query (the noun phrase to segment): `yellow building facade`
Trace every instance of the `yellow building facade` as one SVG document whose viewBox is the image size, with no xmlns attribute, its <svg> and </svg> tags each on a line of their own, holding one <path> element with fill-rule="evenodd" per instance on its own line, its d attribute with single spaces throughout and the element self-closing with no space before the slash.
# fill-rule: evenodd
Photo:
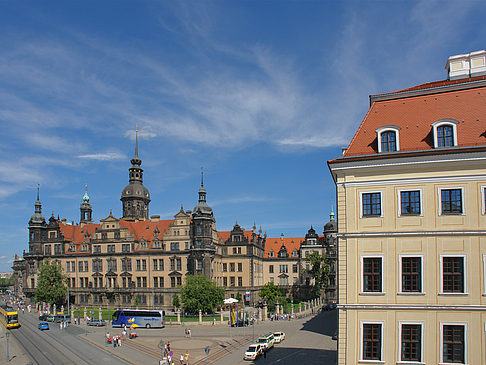
<svg viewBox="0 0 486 365">
<path fill-rule="evenodd" d="M 486 364 L 486 75 L 486 70 L 477 67 L 486 65 L 486 51 L 451 57 L 447 63 L 447 70 L 467 68 L 462 77 L 450 73 L 447 80 L 430 83 L 391 93 L 371 96 L 369 110 L 350 144 L 341 157 L 328 162 L 336 186 L 338 213 L 338 291 L 339 298 L 338 364 Z"/>
</svg>

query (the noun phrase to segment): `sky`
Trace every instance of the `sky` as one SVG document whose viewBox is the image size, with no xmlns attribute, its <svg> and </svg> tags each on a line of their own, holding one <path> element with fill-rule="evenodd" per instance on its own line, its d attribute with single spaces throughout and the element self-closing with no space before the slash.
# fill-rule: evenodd
<svg viewBox="0 0 486 365">
<path fill-rule="evenodd" d="M 369 95 L 405 88 L 425 82 L 447 79 L 445 64 L 449 56 L 486 49 L 486 4 L 482 1 L 127 1 L 0 1 L 0 128 L 3 141 L 0 145 L 0 271 L 10 271 L 13 257 L 28 249 L 28 222 L 33 212 L 39 183 L 43 214 L 47 219 L 53 214 L 76 224 L 80 219 L 80 202 L 87 184 L 95 222 L 107 217 L 112 209 L 114 217 L 122 217 L 121 192 L 128 183 L 128 170 L 134 151 L 136 124 L 139 129 L 139 153 L 144 171 L 144 184 L 151 193 L 150 214 L 170 220 L 181 208 L 194 209 L 203 166 L 208 205 L 213 208 L 218 231 L 231 230 L 236 221 L 247 230 L 254 224 L 270 237 L 303 237 L 311 225 L 321 234 L 335 200 L 335 187 L 325 161 L 338 157 L 349 142 L 369 108 Z"/>
</svg>

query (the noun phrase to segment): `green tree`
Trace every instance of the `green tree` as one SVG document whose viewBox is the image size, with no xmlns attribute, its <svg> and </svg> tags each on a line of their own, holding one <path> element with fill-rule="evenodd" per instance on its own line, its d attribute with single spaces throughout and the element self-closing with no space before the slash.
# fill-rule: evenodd
<svg viewBox="0 0 486 365">
<path fill-rule="evenodd" d="M 241 293 L 237 293 L 235 297 L 235 299 L 237 299 L 241 304 L 242 302 L 242 297 Z"/>
<path fill-rule="evenodd" d="M 314 280 L 314 284 L 315 292 L 316 296 L 320 296 L 322 289 L 327 287 L 329 283 L 329 279 L 330 267 L 327 260 L 327 255 L 322 255 L 315 251 L 306 257 L 306 261 L 310 263 L 311 269 L 305 270 Z"/>
<path fill-rule="evenodd" d="M 178 295 L 176 295 L 178 294 L 174 295 L 172 302 L 172 305 L 177 308 L 181 307 L 180 306 L 180 300 Z"/>
<path fill-rule="evenodd" d="M 66 288 L 65 284 L 67 279 L 59 265 L 49 260 L 45 260 L 39 269 L 39 273 L 35 295 L 36 302 L 46 302 L 51 305 L 53 304 L 60 305 L 66 302 Z"/>
<path fill-rule="evenodd" d="M 191 313 L 196 313 L 200 310 L 204 312 L 212 313 L 215 311 L 216 307 L 223 304 L 225 291 L 223 287 L 219 287 L 213 282 L 209 280 L 203 275 L 188 275 L 185 280 L 185 284 L 181 288 L 180 294 L 184 310 Z"/>
<path fill-rule="evenodd" d="M 135 307 L 136 305 L 137 307 L 140 303 L 140 297 L 137 295 L 134 300 Z"/>
<path fill-rule="evenodd" d="M 266 300 L 269 310 L 273 311 L 275 308 L 277 302 L 282 305 L 286 304 L 287 300 L 284 292 L 277 287 L 273 282 L 269 282 L 263 286 L 259 293 L 260 297 Z"/>
</svg>

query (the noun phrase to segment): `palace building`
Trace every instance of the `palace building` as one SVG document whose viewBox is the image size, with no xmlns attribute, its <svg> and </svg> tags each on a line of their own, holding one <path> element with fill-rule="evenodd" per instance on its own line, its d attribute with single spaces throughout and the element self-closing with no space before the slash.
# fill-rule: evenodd
<svg viewBox="0 0 486 365">
<path fill-rule="evenodd" d="M 388 93 L 370 96 L 370 108 L 343 155 L 328 162 L 337 190 L 339 315 L 338 364 L 486 364 L 486 50 L 449 57 L 446 66 L 449 78 Z"/>
<path fill-rule="evenodd" d="M 16 257 L 13 265 L 16 294 L 29 300 L 34 296 L 39 268 L 46 257 L 58 263 L 68 278 L 70 302 L 82 306 L 94 305 L 104 307 L 134 306 L 170 308 L 179 286 L 183 284 L 185 275 L 203 275 L 226 288 L 227 296 L 242 296 L 247 304 L 255 304 L 259 301 L 258 292 L 265 283 L 272 281 L 277 285 L 288 290 L 290 295 L 298 294 L 297 287 L 304 288 L 312 284 L 304 275 L 305 259 L 301 247 L 308 251 L 331 252 L 330 259 L 335 261 L 336 229 L 333 217 L 326 227 L 325 234 L 319 237 L 311 227 L 305 238 L 269 238 L 254 226 L 249 230 L 245 230 L 236 223 L 231 231 L 217 231 L 215 217 L 212 209 L 207 202 L 207 193 L 202 176 L 196 206 L 191 210 L 185 210 L 182 206 L 173 219 L 163 220 L 157 215 L 149 216 L 150 192 L 143 184 L 142 161 L 138 154 L 138 134 L 129 172 L 129 183 L 122 191 L 121 197 L 123 216 L 117 219 L 112 213 L 98 223 L 92 221 L 93 208 L 86 188 L 80 207 L 80 224 L 71 224 L 52 215 L 47 222 L 44 218 L 38 190 L 34 214 L 29 221 L 29 246 L 22 258 Z M 333 286 L 326 288 L 326 296 L 332 299 L 336 297 L 335 279 L 331 273 Z"/>
</svg>

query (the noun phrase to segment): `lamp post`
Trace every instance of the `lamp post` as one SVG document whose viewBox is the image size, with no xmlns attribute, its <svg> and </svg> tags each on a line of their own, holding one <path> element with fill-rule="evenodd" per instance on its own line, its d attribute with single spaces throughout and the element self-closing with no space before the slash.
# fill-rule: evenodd
<svg viewBox="0 0 486 365">
<path fill-rule="evenodd" d="M 9 332 L 6 332 L 6 359 L 8 363 L 10 361 L 9 352 L 9 342 L 8 344 L 9 334 L 10 336 Z"/>
</svg>

